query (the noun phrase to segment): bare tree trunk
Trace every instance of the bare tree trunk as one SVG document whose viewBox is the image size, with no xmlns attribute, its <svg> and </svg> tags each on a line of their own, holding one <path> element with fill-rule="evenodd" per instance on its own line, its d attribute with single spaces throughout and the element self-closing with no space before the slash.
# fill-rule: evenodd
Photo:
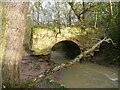
<svg viewBox="0 0 120 90">
<path fill-rule="evenodd" d="M 69 16 L 69 26 L 71 26 L 71 19 L 72 21 L 71 14 L 72 11 L 70 7 Z"/>
<path fill-rule="evenodd" d="M 20 84 L 20 71 L 22 56 L 23 47 L 23 43 L 25 31 L 26 19 L 28 8 L 28 2 L 5 2 L 4 5 L 4 15 L 2 32 L 3 32 L 2 50 L 3 51 L 2 54 L 2 59 L 1 57 L 2 65 L 2 76 L 3 82 L 2 82 L 4 86 L 9 87 L 14 87 L 16 85 Z"/>
<path fill-rule="evenodd" d="M 2 18 L 2 5 L 3 7 L 2 2 L 0 2 L 0 90 L 2 89 L 2 71 L 1 73 L 2 69 L 2 56 L 3 58 L 2 51 L 3 48 L 2 47 L 2 40 L 3 36 L 2 27 L 2 20 L 1 22 Z"/>
<path fill-rule="evenodd" d="M 32 16 L 34 22 L 35 20 L 35 11 L 33 7 L 33 11 Z"/>
<path fill-rule="evenodd" d="M 90 6 L 86 8 L 85 9 L 86 6 L 84 0 L 83 1 L 83 9 L 82 7 L 83 10 L 78 12 L 77 7 L 76 7 L 74 2 L 68 2 L 68 3 L 70 6 L 73 12 L 74 12 L 81 24 L 82 25 L 84 25 L 83 21 L 85 17 L 85 13 L 87 12 L 94 7 L 96 6 L 94 5 Z M 81 17 L 82 14 L 82 19 Z M 84 28 L 84 27 L 83 26 L 83 28 Z"/>
<path fill-rule="evenodd" d="M 110 15 L 112 18 L 113 12 L 112 7 L 112 3 L 111 0 L 109 0 L 109 4 L 110 10 Z"/>
<path fill-rule="evenodd" d="M 39 26 L 40 13 L 40 0 L 36 7 L 37 9 L 37 15 L 38 13 L 37 20 Z"/>
<path fill-rule="evenodd" d="M 97 9 L 95 12 L 95 22 L 94 27 L 97 28 L 97 26 L 98 16 Z"/>
<path fill-rule="evenodd" d="M 83 13 L 82 18 L 82 23 L 84 26 L 85 17 L 85 13 Z M 83 9 L 82 7 L 83 11 L 85 11 L 85 4 L 84 0 L 83 1 Z"/>
<path fill-rule="evenodd" d="M 60 6 L 59 8 L 59 2 L 57 3 L 58 5 L 57 10 L 58 18 L 57 16 L 58 20 L 58 27 L 59 31 L 58 34 L 61 33 L 60 28 L 60 21 L 61 23 L 60 16 L 60 8 L 59 10 Z"/>
</svg>

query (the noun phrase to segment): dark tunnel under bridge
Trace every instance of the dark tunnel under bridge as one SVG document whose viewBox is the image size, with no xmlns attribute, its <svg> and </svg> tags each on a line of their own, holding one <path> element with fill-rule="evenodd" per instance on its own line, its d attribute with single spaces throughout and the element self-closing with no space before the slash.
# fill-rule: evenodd
<svg viewBox="0 0 120 90">
<path fill-rule="evenodd" d="M 51 58 L 54 59 L 64 59 L 65 58 L 70 60 L 75 58 L 75 57 L 81 53 L 80 49 L 78 45 L 72 41 L 68 40 L 63 40 L 65 41 L 61 41 L 57 43 L 52 47 L 51 52 Z"/>
</svg>

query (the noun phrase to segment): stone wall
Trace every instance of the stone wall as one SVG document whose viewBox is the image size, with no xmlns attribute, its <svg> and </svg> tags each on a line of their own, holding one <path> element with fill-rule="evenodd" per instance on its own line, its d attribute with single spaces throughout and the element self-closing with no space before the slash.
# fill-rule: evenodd
<svg viewBox="0 0 120 90">
<path fill-rule="evenodd" d="M 80 48 L 81 51 L 87 50 L 88 49 L 94 45 L 98 40 L 99 39 L 103 36 L 102 31 L 100 30 L 88 28 L 84 30 L 81 29 L 77 27 L 66 27 L 61 29 L 61 33 L 57 33 L 60 31 L 57 29 L 53 29 L 45 28 L 35 27 L 37 28 L 33 28 L 33 33 L 32 46 L 31 50 L 32 49 L 36 55 L 40 55 L 41 54 L 45 55 L 50 54 L 51 50 L 52 47 L 57 43 L 61 41 L 67 40 L 72 41 L 77 44 Z"/>
</svg>

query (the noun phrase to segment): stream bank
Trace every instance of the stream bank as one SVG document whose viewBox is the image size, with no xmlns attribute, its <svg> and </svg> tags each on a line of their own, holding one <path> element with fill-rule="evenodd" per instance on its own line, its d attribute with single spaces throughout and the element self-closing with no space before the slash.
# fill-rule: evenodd
<svg viewBox="0 0 120 90">
<path fill-rule="evenodd" d="M 88 88 L 117 88 L 118 86 L 118 73 L 116 68 L 107 67 L 102 65 L 99 65 L 94 63 L 83 61 L 81 62 L 83 63 L 78 63 L 68 68 L 65 68 L 52 75 L 49 77 L 47 78 L 52 78 L 56 82 L 60 83 L 66 87 L 69 88 L 83 88 L 87 87 Z M 22 81 L 31 79 L 35 76 L 41 73 L 47 69 L 48 68 L 52 67 L 52 65 L 48 65 L 50 64 L 46 61 L 41 61 L 42 58 L 41 58 L 37 56 L 31 56 L 28 54 L 24 56 L 23 55 L 22 68 L 22 73 L 21 75 Z M 69 58 L 66 58 L 64 54 L 60 52 L 56 51 L 53 51 L 52 55 L 50 59 L 50 61 L 54 61 L 54 62 L 59 64 L 60 63 L 64 61 L 69 61 Z M 43 82 L 37 84 L 37 88 L 52 88 L 57 86 L 52 86 Z M 74 85 L 73 83 L 78 83 Z M 80 83 L 83 82 L 85 83 Z M 59 59 L 58 57 L 59 55 Z M 42 87 L 41 85 L 42 83 Z M 89 81 L 91 82 L 88 82 Z"/>
</svg>

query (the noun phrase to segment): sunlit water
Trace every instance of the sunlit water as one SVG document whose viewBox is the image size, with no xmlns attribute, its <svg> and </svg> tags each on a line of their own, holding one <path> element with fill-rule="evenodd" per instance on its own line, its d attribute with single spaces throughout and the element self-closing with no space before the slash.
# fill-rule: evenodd
<svg viewBox="0 0 120 90">
<path fill-rule="evenodd" d="M 57 75 L 60 83 L 64 84 L 67 88 L 118 88 L 118 71 L 109 67 L 102 66 L 100 65 L 87 62 L 88 63 L 78 63 L 70 67 L 66 68 L 63 69 L 57 72 Z M 62 54 L 64 53 L 58 52 L 54 52 L 51 57 L 51 60 L 53 60 L 58 63 L 61 62 L 66 61 L 65 55 Z"/>
</svg>

